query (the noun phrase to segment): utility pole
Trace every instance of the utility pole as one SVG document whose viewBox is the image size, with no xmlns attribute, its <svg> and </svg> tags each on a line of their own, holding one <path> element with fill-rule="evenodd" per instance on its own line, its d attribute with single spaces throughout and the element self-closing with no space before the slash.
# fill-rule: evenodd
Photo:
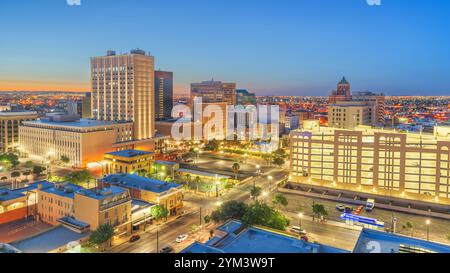
<svg viewBox="0 0 450 273">
<path fill-rule="evenodd" d="M 199 213 L 199 217 L 200 227 L 202 224 L 202 207 L 200 207 Z"/>
</svg>

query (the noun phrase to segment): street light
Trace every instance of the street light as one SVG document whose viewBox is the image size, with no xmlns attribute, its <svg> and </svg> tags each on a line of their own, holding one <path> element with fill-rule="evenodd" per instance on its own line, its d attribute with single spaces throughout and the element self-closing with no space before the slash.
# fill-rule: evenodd
<svg viewBox="0 0 450 273">
<path fill-rule="evenodd" d="M 427 232 L 427 241 L 429 241 L 429 227 L 431 223 L 432 222 L 428 219 L 426 220 Z"/>
</svg>

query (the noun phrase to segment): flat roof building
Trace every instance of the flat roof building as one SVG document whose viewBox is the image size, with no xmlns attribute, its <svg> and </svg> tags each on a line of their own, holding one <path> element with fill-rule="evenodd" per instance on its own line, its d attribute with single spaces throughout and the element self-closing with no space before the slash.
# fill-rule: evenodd
<svg viewBox="0 0 450 273">
<path fill-rule="evenodd" d="M 131 196 L 135 199 L 142 200 L 147 202 L 165 206 L 171 215 L 176 215 L 181 212 L 183 205 L 184 193 L 182 185 L 139 176 L 132 174 L 115 174 L 104 177 L 101 181 L 107 184 L 125 188 L 130 190 Z"/>
<path fill-rule="evenodd" d="M 105 165 L 106 171 L 105 169 L 106 174 L 125 173 L 129 173 L 139 172 L 142 170 L 149 172 L 151 167 L 154 160 L 154 153 L 152 152 L 136 150 L 122 150 L 120 151 L 105 153 L 104 158 Z"/>
<path fill-rule="evenodd" d="M 421 133 L 404 133 L 391 130 L 376 129 L 366 126 L 361 126 L 351 130 L 343 130 L 325 127 L 316 127 L 311 130 L 299 130 L 291 132 L 290 137 L 290 181 L 304 183 L 319 183 L 334 188 L 344 188 L 351 191 L 360 192 L 366 191 L 374 193 L 381 192 L 387 195 L 397 195 L 398 197 L 437 203 L 450 204 L 450 139 L 446 136 Z"/>
<path fill-rule="evenodd" d="M 279 231 L 272 230 L 261 227 L 248 227 L 238 220 L 231 220 L 218 228 L 214 233 L 214 237 L 205 243 L 196 242 L 184 249 L 181 253 L 348 253 L 347 251 L 315 243 L 309 243 L 297 238 L 283 234 Z"/>
<path fill-rule="evenodd" d="M 91 162 L 102 161 L 104 153 L 116 150 L 120 145 L 125 145 L 132 140 L 132 129 L 133 124 L 125 122 L 121 123 L 86 119 L 60 121 L 42 120 L 23 122 L 19 129 L 20 135 L 20 146 L 22 152 L 32 156 L 41 157 L 46 160 L 60 160 L 63 155 L 70 159 L 69 164 L 76 167 L 85 167 Z"/>
<path fill-rule="evenodd" d="M 24 121 L 28 121 L 37 120 L 38 116 L 37 112 L 31 111 L 20 111 L 22 112 L 14 111 L 10 111 L 6 112 L 0 112 L 0 153 L 19 152 L 19 127 Z"/>
</svg>

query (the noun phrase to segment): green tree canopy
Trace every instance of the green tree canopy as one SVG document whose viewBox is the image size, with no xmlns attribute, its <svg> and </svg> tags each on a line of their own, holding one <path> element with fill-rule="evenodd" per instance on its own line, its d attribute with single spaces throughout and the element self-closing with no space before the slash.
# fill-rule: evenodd
<svg viewBox="0 0 450 273">
<path fill-rule="evenodd" d="M 327 216 L 328 214 L 328 213 L 324 205 L 322 204 L 314 203 L 312 206 L 313 215 L 318 217 L 319 219 L 322 216 Z"/>
<path fill-rule="evenodd" d="M 255 200 L 259 199 L 258 198 L 262 193 L 262 188 L 257 186 L 251 188 L 250 193 L 253 199 Z"/>
<path fill-rule="evenodd" d="M 204 150 L 209 151 L 217 151 L 219 148 L 219 142 L 215 139 L 213 139 L 209 141 L 205 144 L 204 149 Z"/>
<path fill-rule="evenodd" d="M 96 245 L 100 245 L 110 241 L 111 239 L 114 235 L 114 230 L 112 226 L 108 224 L 106 224 L 99 226 L 90 236 L 89 241 L 94 244 Z"/>
<path fill-rule="evenodd" d="M 232 169 L 232 170 L 235 176 L 235 180 L 237 180 L 237 176 L 240 169 L 240 164 L 236 162 L 234 164 L 233 162 Z"/>
<path fill-rule="evenodd" d="M 289 224 L 289 220 L 282 214 L 266 204 L 258 201 L 249 206 L 245 214 L 242 218 L 243 222 L 248 225 L 259 225 L 268 227 L 273 228 L 279 230 L 285 230 Z"/>
<path fill-rule="evenodd" d="M 92 175 L 90 174 L 88 170 L 83 170 L 81 171 L 69 173 L 66 177 L 66 180 L 74 184 L 82 184 L 80 183 L 91 181 L 89 180 L 93 179 Z"/>
<path fill-rule="evenodd" d="M 11 167 L 15 168 L 15 167 L 20 164 L 18 156 L 12 153 L 7 153 L 9 154 L 4 154 L 0 155 L 0 162 L 5 164 L 9 164 Z"/>
<path fill-rule="evenodd" d="M 70 162 L 70 158 L 64 155 L 62 155 L 60 159 L 63 163 L 67 163 L 66 164 Z"/>
<path fill-rule="evenodd" d="M 212 220 L 217 223 L 226 221 L 230 219 L 241 219 L 246 212 L 247 208 L 247 205 L 243 202 L 232 200 L 224 203 L 217 209 L 211 214 L 211 220 Z"/>
<path fill-rule="evenodd" d="M 287 198 L 286 197 L 286 196 L 281 193 L 279 193 L 275 195 L 272 201 L 272 203 L 276 206 L 281 206 L 286 207 L 288 204 L 289 203 Z"/>
<path fill-rule="evenodd" d="M 41 173 L 47 169 L 43 167 L 38 165 L 34 165 L 36 166 L 33 166 L 33 173 L 37 176 L 41 176 L 39 175 L 43 174 Z"/>
<path fill-rule="evenodd" d="M 151 211 L 152 217 L 153 219 L 158 220 L 159 220 L 168 216 L 169 212 L 168 212 L 167 208 L 161 205 L 157 205 L 153 207 L 152 207 Z"/>
</svg>

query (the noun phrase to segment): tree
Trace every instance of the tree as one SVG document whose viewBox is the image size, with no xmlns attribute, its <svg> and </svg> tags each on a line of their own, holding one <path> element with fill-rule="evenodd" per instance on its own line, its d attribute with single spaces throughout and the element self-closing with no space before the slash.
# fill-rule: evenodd
<svg viewBox="0 0 450 273">
<path fill-rule="evenodd" d="M 196 187 L 196 192 L 198 192 L 200 187 L 200 185 L 202 182 L 201 178 L 198 176 L 197 175 L 194 179 L 194 183 Z"/>
<path fill-rule="evenodd" d="M 262 188 L 260 187 L 254 186 L 253 188 L 252 186 L 250 193 L 252 197 L 256 202 L 258 198 L 262 193 Z"/>
<path fill-rule="evenodd" d="M 11 173 L 11 178 L 15 178 L 13 179 L 15 180 L 22 175 L 21 174 L 21 173 L 17 171 L 15 171 Z"/>
<path fill-rule="evenodd" d="M 205 144 L 204 149 L 204 150 L 209 151 L 217 151 L 219 148 L 219 142 L 215 139 L 213 139 L 209 141 Z"/>
<path fill-rule="evenodd" d="M 26 161 L 24 165 L 25 165 L 26 168 L 32 168 L 34 166 L 33 162 L 29 160 L 30 161 Z"/>
<path fill-rule="evenodd" d="M 36 165 L 34 166 L 33 167 L 33 174 L 35 174 L 37 176 L 41 176 L 43 171 L 45 171 L 45 168 L 41 166 L 37 165 Z"/>
<path fill-rule="evenodd" d="M 60 159 L 63 163 L 68 164 L 70 162 L 70 158 L 64 155 L 62 155 Z"/>
<path fill-rule="evenodd" d="M 283 158 L 277 157 L 273 159 L 273 164 L 278 165 L 276 166 L 281 166 L 285 164 L 285 160 Z"/>
<path fill-rule="evenodd" d="M 288 200 L 285 195 L 279 193 L 275 195 L 272 201 L 273 204 L 277 207 L 281 206 L 286 207 L 288 204 Z"/>
<path fill-rule="evenodd" d="M 28 171 L 24 171 L 22 174 L 26 177 L 28 178 L 32 173 L 31 171 L 27 170 Z"/>
<path fill-rule="evenodd" d="M 251 226 L 254 225 L 260 225 L 284 231 L 289 224 L 289 220 L 283 215 L 279 212 L 269 206 L 265 203 L 256 201 L 251 205 L 247 208 L 246 212 L 242 218 L 242 221 L 246 224 Z"/>
<path fill-rule="evenodd" d="M 205 224 L 209 224 L 211 221 L 212 220 L 210 215 L 206 215 L 205 217 L 204 215 L 204 220 Z"/>
<path fill-rule="evenodd" d="M 107 242 L 111 243 L 111 240 L 114 235 L 114 230 L 112 226 L 108 224 L 106 224 L 99 226 L 90 236 L 89 241 L 94 244 L 97 245 L 101 245 Z"/>
<path fill-rule="evenodd" d="M 408 221 L 407 223 L 406 221 L 405 228 L 406 228 L 411 231 L 411 237 L 413 237 L 414 229 L 413 230 L 413 225 L 412 223 Z"/>
<path fill-rule="evenodd" d="M 240 166 L 239 163 L 235 162 L 234 164 L 233 162 L 232 169 L 232 170 L 235 176 L 235 180 L 239 179 L 237 178 L 239 170 L 240 170 Z"/>
<path fill-rule="evenodd" d="M 314 203 L 312 206 L 313 216 L 320 218 L 323 216 L 327 216 L 328 214 L 328 213 L 324 205 L 322 204 Z"/>
<path fill-rule="evenodd" d="M 87 170 L 83 170 L 81 171 L 69 173 L 66 177 L 66 180 L 74 184 L 76 184 L 78 185 L 84 182 L 88 182 L 93 178 L 89 171 Z"/>
<path fill-rule="evenodd" d="M 0 155 L 0 162 L 2 162 L 11 165 L 12 168 L 16 168 L 15 167 L 20 164 L 18 156 L 14 154 L 10 153 L 8 154 L 4 154 Z"/>
<path fill-rule="evenodd" d="M 211 214 L 211 219 L 212 221 L 217 223 L 226 221 L 230 219 L 241 219 L 246 212 L 247 208 L 247 206 L 244 202 L 234 201 L 236 200 L 232 200 L 224 203 L 217 209 Z"/>
<path fill-rule="evenodd" d="M 157 205 L 153 207 L 152 207 L 151 211 L 152 217 L 153 219 L 158 220 L 162 219 L 167 217 L 169 213 L 166 207 L 161 205 Z"/>
</svg>

